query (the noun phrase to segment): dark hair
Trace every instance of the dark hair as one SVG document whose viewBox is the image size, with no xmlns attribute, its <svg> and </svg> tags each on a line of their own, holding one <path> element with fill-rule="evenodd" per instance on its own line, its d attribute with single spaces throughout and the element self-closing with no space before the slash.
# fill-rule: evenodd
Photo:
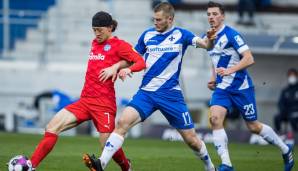
<svg viewBox="0 0 298 171">
<path fill-rule="evenodd" d="M 118 23 L 117 21 L 113 19 L 112 22 L 111 27 L 112 25 L 112 32 L 113 32 L 117 29 Z"/>
<path fill-rule="evenodd" d="M 114 32 L 116 30 L 118 23 L 116 20 L 114 20 L 110 14 L 106 12 L 102 11 L 98 12 L 92 17 L 92 27 L 110 27 L 112 28 L 112 32 Z"/>
<path fill-rule="evenodd" d="M 218 7 L 221 13 L 221 14 L 225 14 L 225 9 L 223 5 L 219 3 L 211 1 L 210 0 L 207 6 L 207 10 L 209 8 Z"/>
<path fill-rule="evenodd" d="M 294 74 L 297 76 L 298 76 L 298 71 L 294 68 L 290 68 L 287 73 L 287 75 Z"/>
<path fill-rule="evenodd" d="M 161 11 L 162 11 L 169 16 L 173 17 L 174 19 L 175 12 L 174 8 L 170 3 L 166 2 L 161 2 L 163 3 L 160 3 L 154 7 L 154 11 L 155 13 Z"/>
</svg>

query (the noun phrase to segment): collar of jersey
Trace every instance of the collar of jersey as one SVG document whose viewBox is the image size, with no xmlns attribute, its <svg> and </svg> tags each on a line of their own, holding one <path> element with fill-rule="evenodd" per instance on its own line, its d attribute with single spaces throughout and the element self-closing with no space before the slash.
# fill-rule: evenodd
<svg viewBox="0 0 298 171">
<path fill-rule="evenodd" d="M 223 25 L 217 32 L 216 35 L 217 33 L 217 35 L 223 31 L 226 26 L 227 25 Z"/>
<path fill-rule="evenodd" d="M 117 36 L 113 36 L 113 37 L 101 43 L 99 43 L 96 39 L 96 37 L 94 40 L 97 44 L 102 45 L 110 42 L 116 39 L 118 39 L 118 37 Z"/>
</svg>

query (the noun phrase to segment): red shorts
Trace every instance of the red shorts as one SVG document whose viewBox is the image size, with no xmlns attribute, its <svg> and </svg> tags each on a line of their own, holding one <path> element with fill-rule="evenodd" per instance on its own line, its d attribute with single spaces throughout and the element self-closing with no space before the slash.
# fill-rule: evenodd
<svg viewBox="0 0 298 171">
<path fill-rule="evenodd" d="M 88 120 L 92 120 L 98 132 L 103 133 L 110 133 L 114 130 L 115 126 L 116 107 L 109 107 L 104 105 L 107 103 L 103 103 L 102 99 L 96 98 L 92 98 L 82 97 L 77 101 L 65 107 L 67 110 L 74 114 L 77 119 L 77 123 L 79 124 L 83 122 Z"/>
</svg>

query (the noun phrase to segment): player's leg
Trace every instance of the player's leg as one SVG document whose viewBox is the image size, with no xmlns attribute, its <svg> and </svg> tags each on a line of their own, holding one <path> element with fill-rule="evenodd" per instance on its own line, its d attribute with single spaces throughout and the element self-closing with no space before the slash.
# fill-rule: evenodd
<svg viewBox="0 0 298 171">
<path fill-rule="evenodd" d="M 283 159 L 284 161 L 284 170 L 287 171 L 291 171 L 292 168 L 294 164 L 294 161 L 292 151 L 293 150 L 291 146 L 285 144 L 281 139 L 274 131 L 271 127 L 265 124 L 258 121 L 247 121 L 246 123 L 249 130 L 252 132 L 261 136 L 269 143 L 275 145 L 281 150 Z"/>
<path fill-rule="evenodd" d="M 212 130 L 213 138 L 213 142 L 219 156 L 220 156 L 222 164 L 219 167 L 219 171 L 224 170 L 233 170 L 232 164 L 230 158 L 228 147 L 228 138 L 224 128 L 224 120 L 227 113 L 227 109 L 231 108 L 232 104 L 230 100 L 229 95 L 225 90 L 217 89 L 216 89 L 213 94 L 210 103 L 211 106 L 210 111 L 210 122 L 213 132 Z"/>
<path fill-rule="evenodd" d="M 191 148 L 196 156 L 204 162 L 204 164 L 205 170 L 210 171 L 215 171 L 215 168 L 208 153 L 208 151 L 204 142 L 198 138 L 194 128 L 190 129 L 182 129 L 178 130 L 178 131 L 183 138 L 185 143 Z"/>
<path fill-rule="evenodd" d="M 129 171 L 131 166 L 130 163 L 130 162 L 127 158 L 122 148 L 120 148 L 112 157 L 115 162 L 120 166 L 122 171 Z M 110 135 L 110 133 L 101 133 L 100 136 L 100 140 L 101 148 L 103 149 L 107 140 Z"/>
<path fill-rule="evenodd" d="M 213 131 L 212 132 L 213 138 L 213 142 L 217 152 L 221 159 L 222 164 L 219 167 L 219 171 L 224 170 L 233 170 L 232 164 L 230 158 L 228 147 L 228 138 L 226 132 L 224 128 L 224 121 L 227 111 L 228 110 L 224 107 L 217 105 L 213 105 L 210 109 L 211 114 L 210 119 L 211 126 Z"/>
<path fill-rule="evenodd" d="M 77 125 L 77 120 L 75 116 L 70 112 L 65 109 L 62 109 L 56 114 L 48 124 L 46 128 L 45 133 L 43 138 L 40 142 L 32 155 L 31 159 L 30 159 L 34 168 L 36 168 L 39 164 L 47 155 L 53 148 L 55 145 L 57 141 L 59 133 L 60 133 Z"/>
<path fill-rule="evenodd" d="M 215 168 L 208 153 L 207 149 L 203 141 L 200 140 L 197 136 L 194 129 L 194 125 L 190 114 L 189 113 L 187 106 L 185 102 L 182 94 L 181 91 L 175 90 L 174 89 L 171 93 L 161 94 L 154 96 L 154 101 L 158 104 L 158 108 L 166 118 L 170 124 L 172 126 L 177 129 L 183 138 L 185 142 L 193 151 L 196 156 L 203 161 L 205 169 L 205 170 L 209 171 L 213 171 L 216 169 Z"/>
<path fill-rule="evenodd" d="M 115 128 L 115 124 L 116 110 L 112 105 L 108 105 L 109 101 L 105 102 L 103 98 L 100 99 L 96 98 L 86 98 L 86 103 L 90 112 L 91 118 L 97 130 L 100 134 L 99 141 L 102 149 L 104 148 L 106 141 Z M 121 167 L 122 171 L 128 171 L 130 168 L 130 163 L 128 159 L 126 157 L 121 147 L 113 156 L 113 160 Z M 85 161 L 86 166 L 90 168 L 90 160 L 87 154 L 83 157 L 84 163 Z"/>
<path fill-rule="evenodd" d="M 101 156 L 100 158 L 101 162 L 103 168 L 105 168 L 108 163 L 113 155 L 121 148 L 124 141 L 125 136 L 129 129 L 141 121 L 141 118 L 138 111 L 134 108 L 129 106 L 124 109 L 124 110 L 119 120 L 115 129 L 108 139 L 105 146 Z"/>
<path fill-rule="evenodd" d="M 285 171 L 290 171 L 294 164 L 293 156 L 291 151 L 292 149 L 287 146 L 275 132 L 271 127 L 265 124 L 258 121 L 257 120 L 257 111 L 255 97 L 253 88 L 243 90 L 239 91 L 239 93 L 233 97 L 233 101 L 235 105 L 236 105 L 243 117 L 249 130 L 253 133 L 258 134 L 264 138 L 268 143 L 273 144 L 280 148 L 281 151 L 283 155 L 285 166 Z"/>
<path fill-rule="evenodd" d="M 130 128 L 149 117 L 155 109 L 154 108 L 147 93 L 143 91 L 139 91 L 133 98 L 128 105 L 124 110 L 118 121 L 115 129 L 111 134 L 107 140 L 105 146 L 101 155 L 99 159 L 97 159 L 91 158 L 92 169 L 93 168 L 95 168 L 94 171 L 102 170 L 105 168 L 112 157 L 122 146 L 126 134 Z"/>
</svg>

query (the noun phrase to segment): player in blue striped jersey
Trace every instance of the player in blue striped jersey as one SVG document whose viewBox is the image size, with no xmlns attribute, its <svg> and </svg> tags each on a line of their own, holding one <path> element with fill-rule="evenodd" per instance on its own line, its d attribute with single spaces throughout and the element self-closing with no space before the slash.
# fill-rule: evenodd
<svg viewBox="0 0 298 171">
<path fill-rule="evenodd" d="M 284 171 L 290 171 L 294 164 L 292 153 L 292 147 L 286 145 L 268 125 L 262 123 L 257 120 L 257 113 L 254 89 L 253 83 L 246 69 L 255 62 L 248 46 L 238 32 L 232 28 L 224 24 L 224 10 L 221 4 L 209 1 L 207 11 L 208 21 L 211 27 L 215 28 L 217 37 L 214 43 L 214 47 L 208 50 L 209 55 L 212 61 L 213 67 L 213 73 L 211 79 L 208 84 L 209 89 L 214 90 L 210 103 L 211 107 L 211 115 L 210 120 L 213 131 L 214 144 L 220 157 L 221 157 L 222 163 L 219 167 L 219 171 L 232 171 L 233 169 L 230 159 L 227 146 L 228 140 L 226 133 L 223 126 L 223 123 L 229 109 L 233 107 L 237 108 L 246 122 L 248 129 L 253 133 L 258 134 L 271 144 L 275 145 L 281 149 L 284 160 Z"/>
<path fill-rule="evenodd" d="M 191 45 L 207 49 L 212 48 L 215 31 L 211 29 L 207 33 L 207 37 L 203 39 L 194 35 L 190 31 L 174 26 L 174 9 L 171 4 L 164 2 L 156 6 L 154 10 L 154 23 L 155 27 L 147 30 L 141 35 L 134 49 L 144 56 L 147 67 L 140 88 L 124 110 L 117 124 L 116 128 L 107 141 L 106 145 L 99 160 L 93 158 L 91 162 L 97 170 L 101 170 L 105 168 L 112 156 L 123 144 L 125 135 L 131 127 L 145 120 L 156 110 L 160 110 L 172 127 L 176 128 L 186 143 L 194 152 L 197 157 L 203 161 L 205 170 L 210 171 L 214 171 L 215 168 L 211 160 L 205 145 L 196 135 L 193 122 L 186 105 L 179 84 L 179 77 L 181 69 L 182 58 L 188 46 Z"/>
</svg>

